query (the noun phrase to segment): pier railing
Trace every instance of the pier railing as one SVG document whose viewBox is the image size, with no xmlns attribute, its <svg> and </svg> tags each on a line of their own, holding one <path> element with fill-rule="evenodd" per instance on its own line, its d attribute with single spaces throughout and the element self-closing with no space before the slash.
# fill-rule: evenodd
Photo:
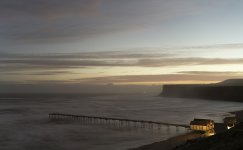
<svg viewBox="0 0 243 150">
<path fill-rule="evenodd" d="M 132 126 L 141 127 L 146 128 L 144 127 L 152 128 L 156 127 L 160 129 L 163 126 L 168 126 L 166 127 L 174 126 L 178 130 L 179 127 L 188 128 L 189 128 L 189 125 L 179 124 L 162 122 L 154 121 L 141 120 L 131 119 L 116 118 L 110 117 L 101 117 L 95 116 L 77 115 L 70 114 L 54 113 L 50 113 L 49 115 L 49 119 L 54 120 L 75 120 L 85 122 L 94 123 L 111 124 L 119 126 Z"/>
</svg>

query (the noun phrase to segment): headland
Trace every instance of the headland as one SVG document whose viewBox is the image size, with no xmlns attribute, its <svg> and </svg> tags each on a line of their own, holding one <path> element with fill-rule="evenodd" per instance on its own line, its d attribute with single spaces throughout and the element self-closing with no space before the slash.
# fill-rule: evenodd
<svg viewBox="0 0 243 150">
<path fill-rule="evenodd" d="M 160 95 L 161 96 L 165 97 L 184 98 L 189 98 L 206 99 L 217 100 L 234 101 L 243 102 L 243 79 L 230 79 L 218 83 L 212 84 L 187 84 L 167 85 L 163 85 L 163 90 Z"/>
</svg>

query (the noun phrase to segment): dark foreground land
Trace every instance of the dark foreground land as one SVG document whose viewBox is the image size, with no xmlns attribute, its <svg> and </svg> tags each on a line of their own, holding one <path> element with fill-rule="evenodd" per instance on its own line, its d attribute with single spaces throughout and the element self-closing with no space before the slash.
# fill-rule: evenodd
<svg viewBox="0 0 243 150">
<path fill-rule="evenodd" d="M 235 115 L 237 119 L 240 123 L 239 123 L 234 127 L 229 130 L 225 129 L 225 125 L 222 124 L 224 123 L 215 123 L 215 129 L 216 135 L 208 137 L 206 137 L 199 133 L 195 132 L 189 133 L 175 137 L 169 139 L 165 141 L 158 142 L 140 147 L 133 150 L 243 150 L 243 110 L 239 111 L 233 112 L 230 112 Z"/>
<path fill-rule="evenodd" d="M 185 144 L 173 149 L 174 150 L 243 150 L 243 125 L 242 123 L 237 126 L 225 132 L 217 134 L 208 138 L 203 138 L 195 140 L 190 141 Z"/>
<path fill-rule="evenodd" d="M 197 133 L 190 133 L 183 135 L 171 138 L 165 141 L 158 142 L 148 145 L 146 145 L 132 150 L 243 150 L 243 123 L 239 123 L 236 127 L 231 128 L 231 129 L 221 133 L 216 134 L 216 135 L 209 137 L 203 137 L 201 134 Z"/>
<path fill-rule="evenodd" d="M 188 133 L 183 135 L 177 136 L 164 141 L 159 142 L 155 142 L 155 143 L 139 147 L 140 148 L 130 149 L 133 150 L 170 150 L 174 148 L 178 145 L 181 145 L 187 141 L 190 140 L 198 138 L 202 136 L 202 134 L 198 133 L 191 132 L 193 133 Z"/>
<path fill-rule="evenodd" d="M 155 143 L 148 145 L 143 146 L 135 149 L 133 150 L 243 150 L 243 123 L 241 123 L 237 125 L 237 126 L 226 131 L 215 135 L 210 137 L 203 137 L 202 135 L 195 133 L 191 133 L 179 136 L 169 139 L 168 140 Z"/>
</svg>

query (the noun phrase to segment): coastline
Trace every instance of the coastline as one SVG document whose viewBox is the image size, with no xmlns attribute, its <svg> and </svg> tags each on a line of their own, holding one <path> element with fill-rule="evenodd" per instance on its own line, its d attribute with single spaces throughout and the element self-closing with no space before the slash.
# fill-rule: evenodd
<svg viewBox="0 0 243 150">
<path fill-rule="evenodd" d="M 136 148 L 128 149 L 131 150 L 161 150 L 163 147 L 163 150 L 171 150 L 181 146 L 182 145 L 186 143 L 188 142 L 186 141 L 194 140 L 204 136 L 204 135 L 198 132 L 193 132 L 194 131 L 184 134 L 173 137 L 166 140 L 153 143 L 146 145 L 141 146 Z M 243 120 L 243 110 L 239 110 L 237 111 L 230 112 L 228 113 L 234 114 L 238 121 L 239 120 L 241 123 Z M 219 127 L 222 126 L 222 123 L 218 123 L 215 125 Z M 219 130 L 220 130 L 219 133 L 223 133 L 224 129 L 223 131 L 221 127 Z M 241 126 L 243 126 L 242 124 Z"/>
<path fill-rule="evenodd" d="M 141 146 L 137 148 L 132 148 L 128 150 L 161 150 L 162 147 L 163 149 L 164 150 L 170 150 L 185 143 L 189 140 L 191 140 L 202 137 L 203 135 L 203 134 L 196 132 L 191 132 L 181 135 L 176 136 L 163 141 L 156 142 L 151 144 Z"/>
</svg>

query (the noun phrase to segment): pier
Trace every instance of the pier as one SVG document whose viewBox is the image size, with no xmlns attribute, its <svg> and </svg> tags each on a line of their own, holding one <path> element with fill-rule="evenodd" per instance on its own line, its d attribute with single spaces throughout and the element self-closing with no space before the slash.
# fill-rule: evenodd
<svg viewBox="0 0 243 150">
<path fill-rule="evenodd" d="M 118 118 L 108 117 L 89 116 L 83 115 L 63 114 L 61 114 L 63 113 L 50 113 L 49 115 L 49 119 L 52 120 L 74 120 L 91 123 L 107 124 L 111 124 L 117 126 L 132 126 L 144 128 L 153 128 L 157 127 L 159 129 L 163 126 L 167 126 L 169 130 L 170 125 L 176 127 L 176 130 L 179 130 L 179 127 L 186 128 L 184 129 L 188 129 L 190 128 L 189 125 L 178 124 L 154 121 L 141 120 L 129 119 Z"/>
</svg>

